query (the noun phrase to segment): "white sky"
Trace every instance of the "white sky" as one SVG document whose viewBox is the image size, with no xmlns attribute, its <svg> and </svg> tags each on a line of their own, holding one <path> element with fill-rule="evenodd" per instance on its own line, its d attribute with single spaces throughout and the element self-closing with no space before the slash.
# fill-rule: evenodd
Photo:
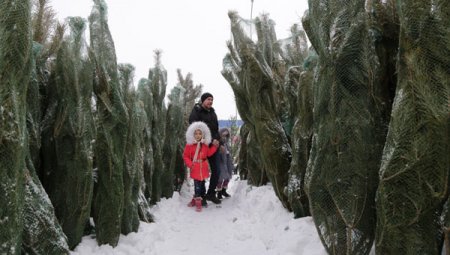
<svg viewBox="0 0 450 255">
<path fill-rule="evenodd" d="M 193 193 L 175 193 L 172 199 L 164 199 L 151 209 L 156 222 L 149 224 L 141 222 L 138 233 L 131 233 L 126 236 L 121 235 L 117 247 L 113 248 L 108 245 L 98 246 L 95 239 L 91 236 L 86 236 L 70 255 L 111 255 L 132 255 L 136 254 L 155 255 L 238 255 L 242 254 L 253 255 L 323 255 L 327 254 L 320 240 L 311 217 L 295 219 L 293 214 L 284 209 L 276 196 L 272 186 L 252 187 L 248 186 L 246 181 L 231 181 L 228 190 L 232 197 L 222 200 L 221 209 L 210 202 L 208 208 L 204 208 L 201 212 L 196 212 L 194 208 L 186 206 Z"/>
<path fill-rule="evenodd" d="M 189 72 L 193 74 L 194 85 L 203 84 L 203 92 L 211 92 L 214 96 L 214 107 L 219 119 L 228 119 L 236 113 L 233 91 L 221 74 L 223 58 L 228 51 L 226 47 L 226 41 L 230 39 L 230 22 L 228 16 L 228 10 L 236 10 L 243 18 L 250 18 L 251 0 L 190 0 L 165 0 L 161 1 L 139 0 L 106 0 L 108 7 L 108 22 L 113 38 L 119 63 L 129 63 L 135 66 L 135 84 L 142 78 L 147 77 L 149 68 L 154 68 L 154 50 L 159 49 L 163 50 L 162 63 L 168 73 L 167 96 L 177 82 L 176 69 L 181 69 L 184 76 Z M 304 12 L 307 8 L 307 0 L 253 0 L 253 18 L 263 13 L 269 13 L 276 24 L 277 38 L 281 39 L 288 36 L 290 27 L 295 23 L 300 23 Z M 93 4 L 93 0 L 79 0 L 75 1 L 61 0 L 51 0 L 51 5 L 57 14 L 60 20 L 70 16 L 80 16 L 88 19 Z"/>
</svg>

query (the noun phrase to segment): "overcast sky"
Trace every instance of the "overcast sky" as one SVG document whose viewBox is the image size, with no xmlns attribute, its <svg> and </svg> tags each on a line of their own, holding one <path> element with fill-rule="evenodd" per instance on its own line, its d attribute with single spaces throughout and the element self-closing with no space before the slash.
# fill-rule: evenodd
<svg viewBox="0 0 450 255">
<path fill-rule="evenodd" d="M 176 69 L 181 69 L 184 76 L 188 73 L 192 73 L 194 84 L 203 84 L 203 91 L 212 93 L 214 97 L 214 107 L 219 119 L 228 119 L 236 114 L 233 91 L 221 74 L 223 58 L 227 52 L 226 41 L 230 39 L 230 22 L 227 14 L 229 10 L 236 10 L 243 18 L 250 18 L 252 0 L 165 0 L 159 1 L 153 0 L 106 0 L 108 7 L 108 23 L 114 40 L 118 62 L 131 64 L 136 67 L 135 76 L 135 84 L 142 78 L 147 78 L 149 68 L 154 68 L 154 50 L 159 49 L 163 51 L 162 62 L 168 73 L 168 80 L 167 95 L 177 82 Z M 307 0 L 253 0 L 253 18 L 267 12 L 276 23 L 277 39 L 288 37 L 290 27 L 295 23 L 300 23 L 304 12 L 307 8 Z M 79 0 L 75 1 L 61 0 L 51 0 L 51 5 L 57 14 L 60 20 L 70 16 L 80 16 L 88 19 L 93 4 L 93 0 Z"/>
</svg>

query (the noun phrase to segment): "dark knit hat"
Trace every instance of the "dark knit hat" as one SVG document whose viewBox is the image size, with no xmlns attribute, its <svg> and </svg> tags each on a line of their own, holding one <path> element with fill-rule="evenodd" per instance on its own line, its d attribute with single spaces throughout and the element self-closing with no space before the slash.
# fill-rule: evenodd
<svg viewBox="0 0 450 255">
<path fill-rule="evenodd" d="M 209 97 L 212 97 L 213 99 L 213 95 L 210 93 L 206 92 L 202 94 L 201 97 L 201 101 L 203 104 L 204 100 L 205 100 Z"/>
</svg>

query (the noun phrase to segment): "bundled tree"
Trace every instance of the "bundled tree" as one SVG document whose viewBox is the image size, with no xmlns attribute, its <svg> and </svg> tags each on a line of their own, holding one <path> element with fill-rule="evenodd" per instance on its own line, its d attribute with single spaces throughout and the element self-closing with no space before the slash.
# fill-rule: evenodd
<svg viewBox="0 0 450 255">
<path fill-rule="evenodd" d="M 69 254 L 69 249 L 67 239 L 55 215 L 54 208 L 36 173 L 40 166 L 41 132 L 41 122 L 43 109 L 42 104 L 41 88 L 48 85 L 47 65 L 46 64 L 49 56 L 54 54 L 62 38 L 62 27 L 60 26 L 56 33 L 52 42 L 49 41 L 49 26 L 54 23 L 52 10 L 47 5 L 47 1 L 42 0 L 40 1 L 34 1 L 35 5 L 32 21 L 34 33 L 33 36 L 38 42 L 34 42 L 33 46 L 32 63 L 32 72 L 30 82 L 27 93 L 27 146 L 27 150 L 25 174 L 25 203 L 23 215 L 24 224 L 22 246 L 22 253 L 39 254 Z M 41 37 L 35 34 L 41 32 Z"/>
<path fill-rule="evenodd" d="M 25 193 L 24 189 L 25 185 L 25 157 L 28 149 L 26 145 L 27 132 L 26 127 L 26 94 L 32 69 L 31 60 L 31 49 L 32 45 L 31 36 L 31 4 L 29 0 L 20 1 L 8 0 L 0 0 L 0 83 L 2 87 L 0 98 L 1 109 L 0 114 L 0 178 L 3 182 L 0 186 L 0 202 L 1 206 L 0 213 L 0 254 L 19 254 L 22 241 L 22 232 L 24 226 L 23 215 Z"/>
<path fill-rule="evenodd" d="M 246 155 L 245 164 L 247 171 L 247 175 L 248 183 L 251 185 L 259 187 L 259 186 L 266 185 L 268 181 L 268 176 L 263 164 L 261 166 L 261 149 L 260 144 L 256 137 L 254 129 L 250 129 L 251 125 L 246 126 L 246 123 L 244 126 L 243 134 L 246 139 Z M 249 132 L 246 135 L 245 132 Z"/>
<path fill-rule="evenodd" d="M 329 254 L 369 254 L 375 233 L 375 220 L 374 199 L 378 180 L 377 171 L 379 167 L 385 136 L 383 128 L 386 124 L 383 117 L 386 113 L 386 103 L 383 98 L 380 79 L 384 75 L 379 68 L 374 43 L 376 38 L 370 32 L 368 18 L 363 1 L 346 1 L 323 0 L 319 1 L 309 1 L 309 11 L 303 20 L 304 27 L 318 56 L 318 64 L 313 88 L 314 98 L 313 128 L 314 132 L 310 157 L 306 175 L 306 186 L 312 215 L 321 239 Z"/>
<path fill-rule="evenodd" d="M 128 110 L 129 119 L 127 131 L 126 148 L 123 162 L 124 166 L 123 178 L 124 184 L 124 202 L 121 229 L 121 233 L 125 235 L 131 232 L 137 232 L 139 227 L 139 196 L 141 189 L 141 178 L 143 178 L 143 174 L 139 174 L 143 171 L 143 147 L 141 142 L 143 133 L 145 126 L 145 113 L 141 103 L 137 98 L 137 94 L 133 87 L 134 67 L 130 64 L 118 64 L 120 85 L 124 95 L 124 100 Z"/>
<path fill-rule="evenodd" d="M 35 166 L 39 166 L 39 161 L 41 139 L 40 135 L 41 125 L 40 121 L 42 117 L 39 86 L 47 79 L 41 75 L 44 67 L 39 65 L 41 63 L 44 46 L 36 42 L 33 44 L 32 65 L 32 70 L 29 88 L 27 92 L 27 151 L 25 173 L 25 203 L 23 215 L 24 224 L 22 246 L 22 252 L 34 254 L 69 254 L 69 249 L 66 237 L 55 215 L 54 208 L 36 173 Z M 47 238 L 42 239 L 43 235 Z"/>
<path fill-rule="evenodd" d="M 46 192 L 36 174 L 30 155 L 27 155 L 25 174 L 25 206 L 23 215 L 24 225 L 22 247 L 22 254 L 69 254 L 68 240 L 55 215 L 53 206 L 48 197 Z"/>
<path fill-rule="evenodd" d="M 96 77 L 95 78 L 94 91 L 97 99 L 96 103 L 98 116 L 97 131 L 97 137 L 95 147 L 95 152 L 96 162 L 98 169 L 98 175 L 97 192 L 95 196 L 94 207 L 94 219 L 96 227 L 96 235 L 98 244 L 109 244 L 114 247 L 117 245 L 121 230 L 121 222 L 123 211 L 124 195 L 123 176 L 124 166 L 123 162 L 126 146 L 126 139 L 129 119 L 128 112 L 123 100 L 123 93 L 120 87 L 117 64 L 114 45 L 107 23 L 107 6 L 103 0 L 94 0 L 94 5 L 89 18 L 91 47 L 94 55 Z"/>
<path fill-rule="evenodd" d="M 95 136 L 95 130 L 93 116 L 91 109 L 93 66 L 89 58 L 85 53 L 87 49 L 84 39 L 86 24 L 84 20 L 78 17 L 69 19 L 68 23 L 70 34 L 62 42 L 57 55 L 50 86 L 53 91 L 49 96 L 48 100 L 53 102 L 46 112 L 42 136 L 44 141 L 43 148 L 43 172 L 45 172 L 46 188 L 50 198 L 55 207 L 55 212 L 62 227 L 68 238 L 70 248 L 74 248 L 81 240 L 84 228 L 90 217 L 91 202 L 93 194 L 93 179 L 92 175 L 93 161 L 93 146 L 92 141 Z"/>
<path fill-rule="evenodd" d="M 183 127 L 183 117 L 185 104 L 183 95 L 184 94 L 184 88 L 179 85 L 174 87 L 168 97 L 170 101 L 168 107 L 166 117 L 166 133 L 163 146 L 163 161 L 165 169 L 161 179 L 162 192 L 162 196 L 166 198 L 170 198 L 172 197 L 177 180 L 176 176 L 183 176 L 184 171 L 180 171 L 181 168 L 177 168 L 177 157 L 183 158 L 180 152 L 180 145 L 185 142 L 182 140 L 185 129 Z"/>
<path fill-rule="evenodd" d="M 312 109 L 313 105 L 312 86 L 312 78 L 314 67 L 305 68 L 304 63 L 309 53 L 308 48 L 306 35 L 304 31 L 299 28 L 299 25 L 294 24 L 291 29 L 291 37 L 284 40 L 279 40 L 281 55 L 287 66 L 287 70 L 285 78 L 284 93 L 289 111 L 285 112 L 286 125 L 285 129 L 289 134 L 292 151 L 292 158 L 289 171 L 289 180 L 286 192 L 294 213 L 294 217 L 302 217 L 310 215 L 309 210 L 309 202 L 304 189 L 304 183 L 307 163 L 309 158 L 309 152 L 311 147 L 312 127 Z"/>
<path fill-rule="evenodd" d="M 443 226 L 442 230 L 444 235 L 444 250 L 441 252 L 444 253 L 445 251 L 445 254 L 450 254 L 450 198 L 448 197 L 446 203 L 445 201 L 443 212 L 442 211 Z"/>
<path fill-rule="evenodd" d="M 153 159 L 154 165 L 152 179 L 152 185 L 151 204 L 155 204 L 160 201 L 162 192 L 161 185 L 161 174 L 165 171 L 162 156 L 162 144 L 164 140 L 165 122 L 165 107 L 164 100 L 167 84 L 167 72 L 161 62 L 161 51 L 157 50 L 155 53 L 155 67 L 150 70 L 148 79 L 150 83 L 150 90 L 152 91 L 153 99 L 153 113 L 151 121 L 152 123 L 151 142 L 153 150 Z"/>
<path fill-rule="evenodd" d="M 152 179 L 154 168 L 154 162 L 152 140 L 153 120 L 153 94 L 151 89 L 151 85 L 149 80 L 145 78 L 141 78 L 138 84 L 138 96 L 139 100 L 143 103 L 145 114 L 145 124 L 144 128 L 143 135 L 142 147 L 144 151 L 143 158 L 144 156 L 144 164 L 143 169 L 144 179 L 145 185 L 143 189 L 145 200 L 150 201 L 152 193 Z"/>
<path fill-rule="evenodd" d="M 54 57 L 61 43 L 65 30 L 65 26 L 58 24 L 55 29 L 56 20 L 54 11 L 49 5 L 49 0 L 33 0 L 32 25 L 35 56 L 34 57 L 35 68 L 34 68 L 27 95 L 27 102 L 28 106 L 27 113 L 27 126 L 29 134 L 29 142 L 30 154 L 35 169 L 38 175 L 43 175 L 41 168 L 41 160 L 39 152 L 41 148 L 41 121 L 47 105 L 45 92 L 48 87 L 49 79 L 49 66 L 54 63 L 48 60 L 50 56 Z"/>
<path fill-rule="evenodd" d="M 258 43 L 254 43 L 244 31 L 240 24 L 242 20 L 236 12 L 229 12 L 233 42 L 228 42 L 229 53 L 224 57 L 222 74 L 231 86 L 235 95 L 237 107 L 240 115 L 245 122 L 249 124 L 250 132 L 254 134 L 260 147 L 260 157 L 269 179 L 273 184 L 276 194 L 286 208 L 291 208 L 284 190 L 287 185 L 291 153 L 290 146 L 279 115 L 283 110 L 279 105 L 277 100 L 282 92 L 281 85 L 282 75 L 281 67 L 279 63 L 279 52 L 273 50 L 272 46 L 276 40 L 272 21 L 265 16 L 256 19 Z"/>
<path fill-rule="evenodd" d="M 192 75 L 193 74 L 189 73 L 184 78 L 180 69 L 177 69 L 178 81 L 178 85 L 179 85 L 184 89 L 183 92 L 184 109 L 183 116 L 183 130 L 186 130 L 189 124 L 189 116 L 191 112 L 192 108 L 192 107 L 195 103 L 195 100 L 199 98 L 201 94 L 203 88 L 203 84 L 195 85 L 194 87 L 194 83 L 192 79 Z"/>
<path fill-rule="evenodd" d="M 32 0 L 33 8 L 32 24 L 33 36 L 33 41 L 43 45 L 51 45 L 50 40 L 53 29 L 55 25 L 55 13 L 49 4 L 49 0 Z"/>
<path fill-rule="evenodd" d="M 241 140 L 238 153 L 237 161 L 238 173 L 241 180 L 247 180 L 248 178 L 247 157 L 247 143 L 248 131 L 245 127 L 245 122 L 241 127 L 239 131 L 240 139 Z"/>
<path fill-rule="evenodd" d="M 447 1 L 419 1 L 402 0 L 397 2 L 400 23 L 399 52 L 397 65 L 398 80 L 387 138 L 380 170 L 380 182 L 377 194 L 377 227 L 376 254 L 394 254 L 399 252 L 409 254 L 441 254 L 442 240 L 442 220 L 440 215 L 444 204 L 448 197 L 449 171 L 449 141 L 450 55 L 450 32 L 448 28 L 448 20 L 450 20 L 450 6 Z"/>
</svg>

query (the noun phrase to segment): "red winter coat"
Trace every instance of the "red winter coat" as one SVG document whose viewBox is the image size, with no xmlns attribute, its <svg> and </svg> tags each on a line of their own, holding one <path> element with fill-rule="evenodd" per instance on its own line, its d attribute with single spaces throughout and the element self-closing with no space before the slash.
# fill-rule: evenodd
<svg viewBox="0 0 450 255">
<path fill-rule="evenodd" d="M 190 170 L 190 177 L 195 180 L 200 180 L 200 181 L 204 180 L 209 177 L 209 166 L 206 158 L 212 156 L 216 151 L 218 147 L 214 146 L 209 147 L 207 144 L 202 143 L 198 153 L 196 161 L 192 162 L 194 157 L 197 146 L 197 144 L 186 144 L 183 154 L 183 158 L 186 165 Z"/>
</svg>

